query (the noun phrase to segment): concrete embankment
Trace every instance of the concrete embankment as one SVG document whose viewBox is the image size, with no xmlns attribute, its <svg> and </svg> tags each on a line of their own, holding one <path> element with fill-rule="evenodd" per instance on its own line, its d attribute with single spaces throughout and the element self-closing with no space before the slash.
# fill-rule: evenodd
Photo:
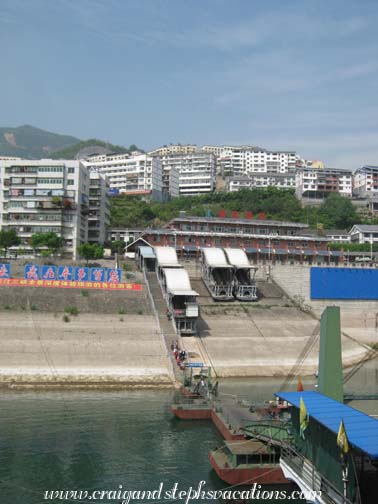
<svg viewBox="0 0 378 504">
<path fill-rule="evenodd" d="M 8 313 L 2 312 L 0 328 L 0 386 L 88 386 L 97 387 L 112 386 L 116 387 L 131 386 L 172 386 L 172 376 L 166 350 L 160 334 L 157 330 L 155 320 L 151 315 L 133 315 L 81 314 L 77 316 L 70 316 L 70 322 L 64 322 L 61 314 L 29 312 L 21 313 Z"/>
</svg>

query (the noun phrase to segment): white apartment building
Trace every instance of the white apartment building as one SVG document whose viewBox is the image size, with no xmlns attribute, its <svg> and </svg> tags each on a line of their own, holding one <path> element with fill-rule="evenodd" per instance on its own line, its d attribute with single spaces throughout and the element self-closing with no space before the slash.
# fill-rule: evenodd
<svg viewBox="0 0 378 504">
<path fill-rule="evenodd" d="M 83 161 L 83 163 L 92 172 L 98 172 L 106 176 L 109 182 L 110 188 L 118 191 L 123 194 L 147 196 L 158 201 L 162 201 L 162 169 L 159 157 L 153 157 L 146 154 L 141 154 L 134 156 L 127 154 L 117 154 L 119 155 L 104 156 L 97 160 L 98 156 Z"/>
<path fill-rule="evenodd" d="M 353 175 L 352 171 L 338 168 L 323 168 L 319 169 L 313 168 L 298 168 L 296 172 L 296 194 L 298 198 L 324 198 L 330 193 L 337 193 L 347 197 L 352 197 L 353 179 Z"/>
<path fill-rule="evenodd" d="M 349 233 L 350 237 L 350 241 L 353 243 L 366 244 L 374 244 L 378 243 L 378 225 L 362 225 L 358 224 L 353 226 Z"/>
<path fill-rule="evenodd" d="M 177 168 L 173 166 L 169 166 L 167 169 L 163 169 L 162 171 L 163 201 L 167 201 L 172 198 L 178 197 L 180 192 L 179 185 L 180 176 Z"/>
<path fill-rule="evenodd" d="M 33 234 L 38 233 L 53 232 L 64 238 L 65 251 L 69 257 L 76 259 L 78 246 L 88 240 L 88 211 L 89 177 L 88 170 L 78 161 L 56 160 L 18 160 L 0 161 L 0 229 L 15 229 L 21 240 L 20 248 L 31 254 L 30 239 Z"/>
<path fill-rule="evenodd" d="M 172 144 L 170 145 L 165 145 L 149 152 L 149 155 L 156 156 L 166 156 L 172 154 L 188 154 L 198 151 L 198 146 L 191 144 Z"/>
<path fill-rule="evenodd" d="M 227 181 L 227 190 L 230 192 L 234 192 L 247 187 L 248 189 L 261 187 L 261 188 L 272 187 L 283 189 L 295 188 L 295 173 L 278 173 L 276 174 L 263 172 L 265 173 L 252 173 L 248 176 L 230 177 Z"/>
<path fill-rule="evenodd" d="M 378 194 L 378 166 L 366 165 L 362 167 L 357 169 L 354 174 L 354 183 L 353 192 L 355 196 L 364 197 L 372 197 Z"/>
<path fill-rule="evenodd" d="M 179 173 L 179 195 L 198 195 L 211 192 L 215 190 L 216 178 L 216 162 L 214 154 L 205 152 L 199 150 L 195 152 L 186 154 L 171 154 L 162 156 L 161 161 L 164 174 L 169 172 L 173 169 Z"/>
<path fill-rule="evenodd" d="M 269 151 L 260 147 L 248 146 L 216 146 L 206 145 L 201 149 L 206 152 L 211 152 L 217 157 L 218 165 L 218 170 L 222 175 L 237 176 L 243 176 L 252 173 L 259 173 L 263 172 L 270 173 L 287 173 L 295 170 L 297 162 L 301 159 L 294 151 Z"/>
<path fill-rule="evenodd" d="M 90 172 L 89 177 L 89 203 L 88 226 L 88 242 L 103 245 L 107 238 L 107 231 L 109 226 L 110 220 L 109 184 L 106 178 L 103 174 L 96 172 Z"/>
</svg>

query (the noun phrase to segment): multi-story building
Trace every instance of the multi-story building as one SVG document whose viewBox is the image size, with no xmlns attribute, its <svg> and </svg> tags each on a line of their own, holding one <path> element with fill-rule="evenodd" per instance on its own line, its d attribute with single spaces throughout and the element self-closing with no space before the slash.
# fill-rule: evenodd
<svg viewBox="0 0 378 504">
<path fill-rule="evenodd" d="M 97 243 L 103 245 L 107 238 L 107 231 L 110 221 L 109 185 L 109 183 L 104 175 L 97 172 L 90 172 L 89 189 L 89 203 L 88 226 L 88 242 L 93 243 Z"/>
<path fill-rule="evenodd" d="M 179 183 L 180 178 L 178 169 L 174 165 L 162 170 L 162 181 L 163 201 L 167 201 L 171 198 L 178 197 L 180 192 Z"/>
<path fill-rule="evenodd" d="M 192 153 L 197 151 L 198 149 L 196 145 L 188 144 L 179 144 L 171 145 L 173 144 L 169 145 L 170 146 L 165 145 L 159 148 L 153 150 L 149 152 L 149 155 L 158 156 L 166 156 L 172 154 L 187 154 Z"/>
<path fill-rule="evenodd" d="M 347 197 L 352 197 L 353 177 L 352 170 L 349 170 L 337 168 L 323 168 L 319 169 L 313 168 L 298 168 L 296 172 L 296 194 L 298 198 L 324 198 L 330 193 L 338 193 Z"/>
<path fill-rule="evenodd" d="M 77 254 L 77 247 L 82 243 L 86 243 L 88 236 L 88 212 L 89 176 L 88 171 L 79 161 L 47 160 L 20 160 L 0 161 L 0 229 L 14 229 L 22 241 L 19 248 L 30 251 L 30 239 L 33 234 L 40 233 L 53 232 L 64 238 L 64 248 L 66 253 L 75 259 Z"/>
<path fill-rule="evenodd" d="M 230 192 L 234 192 L 244 188 L 249 189 L 259 187 L 274 187 L 282 189 L 295 188 L 295 173 L 265 173 L 252 173 L 248 176 L 230 177 L 227 181 L 227 190 Z"/>
<path fill-rule="evenodd" d="M 137 245 L 148 244 L 152 246 L 168 246 L 175 247 L 179 252 L 198 253 L 202 247 L 229 247 L 243 248 L 252 260 L 258 261 L 263 260 L 304 260 L 312 262 L 328 262 L 340 256 L 340 252 L 328 251 L 328 238 L 305 234 L 308 228 L 307 224 L 288 222 L 241 218 L 195 217 L 178 217 L 172 220 L 164 229 L 147 229 L 136 236 L 134 244 L 130 244 L 130 249 Z"/>
<path fill-rule="evenodd" d="M 149 197 L 158 201 L 162 201 L 162 171 L 160 157 L 153 157 L 146 154 L 140 154 L 135 156 L 131 156 L 127 154 L 121 154 L 102 157 L 99 161 L 96 156 L 94 159 L 90 158 L 82 162 L 93 172 L 99 172 L 107 177 L 111 189 L 116 190 L 121 194 L 138 195 Z"/>
<path fill-rule="evenodd" d="M 167 177 L 170 171 L 174 168 L 179 174 L 179 191 L 180 195 L 198 195 L 214 191 L 216 183 L 216 164 L 214 154 L 205 152 L 199 150 L 188 154 L 170 154 L 161 156 L 161 161 L 164 177 Z"/>
<path fill-rule="evenodd" d="M 294 151 L 269 151 L 258 147 L 246 146 L 224 146 L 218 159 L 219 171 L 225 175 L 238 176 L 247 175 L 251 173 L 286 173 L 294 172 L 297 162 L 300 158 Z"/>
<path fill-rule="evenodd" d="M 352 227 L 349 233 L 350 237 L 350 241 L 353 243 L 365 244 L 369 244 L 373 245 L 378 243 L 378 225 L 363 225 L 357 224 Z"/>
<path fill-rule="evenodd" d="M 357 169 L 354 174 L 354 178 L 353 195 L 360 197 L 372 197 L 378 195 L 378 166 L 366 165 L 362 167 Z"/>
</svg>

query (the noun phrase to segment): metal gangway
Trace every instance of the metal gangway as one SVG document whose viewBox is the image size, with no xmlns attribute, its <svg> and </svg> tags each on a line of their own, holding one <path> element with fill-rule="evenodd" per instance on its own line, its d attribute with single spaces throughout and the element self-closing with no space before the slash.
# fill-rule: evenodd
<svg viewBox="0 0 378 504">
<path fill-rule="evenodd" d="M 177 330 L 180 335 L 193 335 L 197 333 L 197 322 L 199 314 L 199 309 L 197 301 L 198 293 L 191 288 L 190 280 L 187 271 L 182 268 L 163 268 L 162 273 L 163 277 L 161 285 L 164 297 L 165 297 L 169 313 L 173 317 Z"/>
<path fill-rule="evenodd" d="M 199 294 L 192 289 L 188 273 L 178 261 L 176 249 L 172 247 L 168 247 L 156 246 L 154 250 L 156 258 L 156 273 L 163 295 L 167 308 L 167 316 L 173 319 L 178 334 L 183 335 L 193 335 L 197 333 L 197 322 L 199 314 L 199 310 L 197 300 Z"/>
<path fill-rule="evenodd" d="M 233 294 L 233 280 L 234 270 L 233 266 L 228 263 L 224 251 L 220 248 L 201 248 L 201 262 L 202 278 L 213 299 L 218 300 L 229 301 L 234 299 Z"/>
<path fill-rule="evenodd" d="M 255 301 L 258 299 L 255 278 L 257 267 L 251 265 L 244 250 L 233 248 L 225 248 L 224 250 L 229 264 L 233 266 L 234 270 L 233 287 L 233 293 L 236 299 L 243 301 Z"/>
</svg>

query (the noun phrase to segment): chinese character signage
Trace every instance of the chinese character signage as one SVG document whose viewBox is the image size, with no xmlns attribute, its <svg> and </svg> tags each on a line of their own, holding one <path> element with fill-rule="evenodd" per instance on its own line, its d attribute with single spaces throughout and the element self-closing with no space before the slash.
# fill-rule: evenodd
<svg viewBox="0 0 378 504">
<path fill-rule="evenodd" d="M 71 281 L 73 278 L 73 267 L 71 266 L 59 266 L 58 269 L 58 280 Z"/>
<path fill-rule="evenodd" d="M 105 269 L 103 268 L 91 268 L 90 275 L 90 280 L 94 282 L 103 282 L 106 280 L 105 275 Z"/>
<path fill-rule="evenodd" d="M 108 269 L 107 272 L 107 281 L 110 283 L 120 283 L 121 281 L 121 270 L 119 269 Z"/>
<path fill-rule="evenodd" d="M 56 266 L 51 266 L 43 265 L 42 268 L 41 280 L 55 280 L 57 277 L 57 270 Z"/>
<path fill-rule="evenodd" d="M 0 279 L 3 278 L 10 278 L 10 264 L 0 264 Z"/>
<path fill-rule="evenodd" d="M 74 281 L 79 282 L 107 282 L 113 284 L 121 283 L 122 275 L 122 271 L 119 269 L 97 268 L 79 267 L 65 266 L 36 265 L 26 264 L 24 271 L 24 280 L 58 280 L 68 282 Z M 0 278 L 10 278 L 10 264 L 0 264 Z"/>
<path fill-rule="evenodd" d="M 28 280 L 38 280 L 39 278 L 39 274 L 40 266 L 38 265 L 34 265 L 26 264 L 24 270 L 24 278 Z"/>
<path fill-rule="evenodd" d="M 0 278 L 0 286 L 5 286 L 10 287 L 14 286 L 21 287 L 34 287 L 57 288 L 69 288 L 67 289 L 78 288 L 104 290 L 143 291 L 142 284 L 122 283 L 99 282 L 85 281 L 45 280 L 35 279 L 9 278 Z"/>
<path fill-rule="evenodd" d="M 87 267 L 76 267 L 74 271 L 74 280 L 77 281 L 82 282 L 86 282 L 90 280 L 89 275 L 89 268 Z"/>
</svg>

